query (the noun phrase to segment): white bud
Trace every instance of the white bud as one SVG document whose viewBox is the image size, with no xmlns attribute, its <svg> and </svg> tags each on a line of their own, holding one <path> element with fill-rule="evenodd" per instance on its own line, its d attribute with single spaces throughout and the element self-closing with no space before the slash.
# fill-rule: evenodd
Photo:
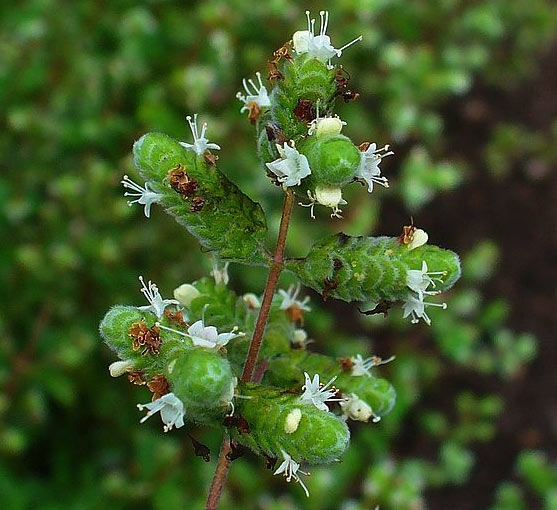
<svg viewBox="0 0 557 510">
<path fill-rule="evenodd" d="M 200 295 L 200 293 L 193 285 L 189 284 L 183 284 L 176 288 L 173 293 L 174 298 L 180 302 L 184 306 L 189 307 L 192 301 Z"/>
<path fill-rule="evenodd" d="M 424 230 L 420 229 L 416 229 L 413 234 L 413 236 L 411 241 L 407 246 L 409 250 L 412 250 L 421 246 L 427 243 L 428 239 L 428 235 Z"/>
<path fill-rule="evenodd" d="M 344 415 L 353 420 L 358 421 L 366 422 L 373 416 L 373 412 L 371 407 L 364 401 L 360 399 L 356 394 L 351 394 L 346 400 L 340 403 L 342 410 Z"/>
<path fill-rule="evenodd" d="M 129 360 L 121 361 L 113 362 L 109 367 L 109 372 L 112 377 L 118 377 L 129 371 L 133 366 L 133 362 Z"/>
<path fill-rule="evenodd" d="M 308 337 L 308 335 L 306 331 L 302 329 L 296 329 L 293 334 L 292 343 L 297 346 L 301 346 L 302 347 L 306 345 Z"/>
<path fill-rule="evenodd" d="M 315 190 L 315 198 L 318 203 L 327 207 L 335 208 L 339 206 L 338 205 L 346 203 L 343 199 L 341 189 L 338 187 L 322 187 L 318 186 Z"/>
<path fill-rule="evenodd" d="M 284 429 L 287 434 L 294 433 L 297 429 L 299 425 L 302 415 L 300 408 L 295 408 L 288 414 L 285 420 Z"/>
<path fill-rule="evenodd" d="M 243 295 L 243 299 L 244 301 L 250 309 L 259 309 L 261 305 L 259 298 L 255 294 L 251 293 L 247 293 Z"/>
<path fill-rule="evenodd" d="M 335 117 L 327 117 L 316 119 L 310 128 L 309 134 L 315 134 L 316 137 L 322 137 L 327 135 L 331 135 L 340 134 L 342 127 L 347 124 L 337 116 Z"/>
</svg>

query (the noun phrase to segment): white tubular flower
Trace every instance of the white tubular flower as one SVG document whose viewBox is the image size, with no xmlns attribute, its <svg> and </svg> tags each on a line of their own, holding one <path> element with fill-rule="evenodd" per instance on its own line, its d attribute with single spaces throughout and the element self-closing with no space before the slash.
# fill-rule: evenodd
<svg viewBox="0 0 557 510">
<path fill-rule="evenodd" d="M 260 72 L 255 73 L 258 81 L 257 85 L 252 79 L 247 80 L 243 78 L 243 85 L 246 95 L 242 94 L 242 92 L 238 92 L 236 97 L 245 104 L 241 109 L 241 113 L 251 110 L 249 104 L 255 104 L 260 108 L 268 107 L 271 105 L 267 89 L 263 84 Z"/>
<path fill-rule="evenodd" d="M 368 186 L 368 192 L 372 193 L 374 183 L 379 184 L 385 187 L 389 187 L 387 178 L 381 176 L 381 172 L 379 165 L 384 157 L 395 154 L 391 151 L 389 151 L 389 145 L 385 145 L 383 148 L 377 149 L 376 143 L 373 143 L 368 146 L 366 150 L 361 152 L 361 158 L 360 165 L 356 173 L 356 178 L 361 181 L 364 181 Z"/>
<path fill-rule="evenodd" d="M 407 284 L 408 288 L 418 294 L 418 297 L 423 299 L 424 295 L 433 295 L 439 293 L 436 291 L 426 291 L 431 286 L 436 287 L 435 281 L 442 283 L 442 276 L 446 275 L 446 272 L 442 271 L 438 272 L 432 272 L 428 271 L 427 263 L 423 260 L 421 270 L 409 270 L 407 274 Z"/>
<path fill-rule="evenodd" d="M 226 262 L 223 267 L 219 268 L 218 261 L 214 257 L 212 264 L 212 269 L 209 274 L 214 278 L 216 285 L 227 285 L 229 281 L 229 277 L 228 272 L 229 262 Z"/>
<path fill-rule="evenodd" d="M 407 244 L 407 248 L 410 250 L 417 248 L 427 243 L 428 239 L 428 234 L 424 230 L 420 229 L 415 229 L 412 235 L 412 240 Z"/>
<path fill-rule="evenodd" d="M 392 356 L 384 360 L 377 356 L 373 356 L 365 359 L 359 354 L 355 355 L 357 356 L 351 358 L 352 365 L 352 369 L 351 376 L 364 376 L 371 377 L 370 369 L 376 366 L 382 365 L 390 362 L 394 360 L 396 356 Z"/>
<path fill-rule="evenodd" d="M 220 150 L 220 146 L 214 143 L 210 143 L 208 139 L 205 136 L 207 128 L 207 122 L 202 123 L 200 134 L 198 130 L 197 121 L 198 114 L 194 114 L 193 121 L 191 116 L 187 116 L 186 119 L 190 127 L 193 137 L 194 144 L 190 144 L 185 142 L 178 142 L 185 148 L 194 151 L 198 156 L 202 156 L 208 149 L 213 150 Z"/>
<path fill-rule="evenodd" d="M 203 320 L 199 320 L 190 326 L 189 326 L 186 333 L 167 327 L 157 323 L 157 326 L 162 329 L 172 332 L 191 339 L 194 346 L 217 350 L 224 346 L 232 339 L 244 335 L 244 332 L 237 332 L 237 326 L 231 332 L 219 334 L 217 328 L 213 326 L 205 326 Z"/>
<path fill-rule="evenodd" d="M 326 403 L 329 402 L 341 402 L 344 400 L 339 398 L 334 398 L 338 391 L 334 387 L 330 388 L 336 378 L 335 376 L 324 385 L 320 383 L 318 374 L 314 375 L 312 380 L 308 373 L 304 372 L 305 382 L 304 386 L 302 388 L 304 391 L 300 397 L 300 400 L 304 403 L 313 405 L 320 410 L 325 411 L 330 411 Z"/>
<path fill-rule="evenodd" d="M 295 147 L 294 143 L 292 140 L 289 144 L 285 142 L 282 148 L 278 143 L 276 146 L 280 156 L 278 159 L 266 164 L 267 168 L 276 176 L 278 181 L 285 187 L 296 186 L 300 184 L 301 180 L 311 174 L 309 163 L 305 155 L 299 153 Z"/>
<path fill-rule="evenodd" d="M 140 311 L 151 311 L 160 319 L 161 319 L 167 306 L 174 304 L 179 305 L 179 301 L 175 299 L 162 299 L 157 286 L 152 282 L 150 280 L 146 286 L 142 275 L 139 279 L 142 285 L 141 291 L 144 295 L 149 303 L 149 305 L 137 307 Z"/>
<path fill-rule="evenodd" d="M 180 304 L 184 306 L 189 307 L 192 301 L 196 298 L 200 296 L 201 294 L 197 288 L 190 284 L 185 283 L 176 288 L 173 292 L 174 298 L 178 300 Z"/>
<path fill-rule="evenodd" d="M 306 10 L 307 26 L 307 30 L 295 32 L 292 39 L 294 49 L 297 54 L 302 54 L 307 53 L 312 57 L 316 58 L 321 61 L 326 62 L 335 56 L 340 57 L 345 49 L 357 42 L 362 40 L 362 36 L 357 37 L 356 39 L 338 49 L 334 48 L 331 42 L 330 37 L 326 35 L 328 24 L 329 15 L 328 11 L 320 11 L 320 15 L 321 21 L 319 34 L 315 36 L 315 19 L 310 19 L 310 12 Z"/>
<path fill-rule="evenodd" d="M 118 377 L 129 371 L 133 368 L 134 364 L 132 360 L 126 360 L 122 361 L 116 361 L 109 365 L 109 372 L 112 377 Z"/>
<path fill-rule="evenodd" d="M 416 295 L 411 292 L 409 292 L 403 305 L 403 318 L 410 316 L 411 318 L 411 323 L 415 324 L 418 323 L 421 317 L 427 325 L 431 325 L 431 320 L 425 311 L 426 306 L 439 307 L 443 309 L 447 308 L 447 303 L 439 303 L 425 302 L 423 295 Z"/>
<path fill-rule="evenodd" d="M 283 450 L 281 450 L 282 455 L 284 460 L 283 461 L 278 468 L 274 473 L 274 475 L 284 474 L 288 483 L 293 479 L 301 485 L 307 497 L 309 497 L 309 492 L 307 488 L 301 479 L 298 474 L 299 473 L 309 476 L 310 473 L 300 470 L 300 464 L 296 462 L 292 459 L 290 455 Z"/>
<path fill-rule="evenodd" d="M 184 425 L 184 419 L 185 413 L 184 406 L 181 400 L 174 395 L 174 393 L 167 393 L 155 401 L 145 404 L 137 404 L 138 410 L 148 409 L 147 414 L 139 421 L 142 423 L 158 412 L 160 411 L 161 419 L 164 424 L 163 430 L 166 432 L 171 431 L 173 427 L 180 428 Z"/>
<path fill-rule="evenodd" d="M 340 188 L 336 187 L 325 187 L 317 186 L 313 194 L 309 189 L 307 193 L 310 203 L 307 204 L 299 203 L 302 207 L 310 207 L 310 217 L 315 220 L 314 207 L 316 203 L 328 207 L 332 209 L 331 218 L 342 218 L 342 211 L 339 206 L 342 205 L 346 205 L 347 203 L 342 197 L 342 192 Z"/>
<path fill-rule="evenodd" d="M 129 206 L 138 203 L 144 206 L 144 214 L 149 219 L 150 215 L 151 204 L 161 201 L 162 194 L 155 192 L 150 189 L 150 184 L 146 182 L 145 187 L 142 187 L 130 179 L 127 174 L 124 176 L 121 182 L 124 188 L 133 190 L 133 192 L 125 192 L 123 196 L 130 197 L 138 197 L 127 202 Z"/>
<path fill-rule="evenodd" d="M 311 308 L 307 304 L 310 299 L 308 295 L 301 301 L 297 299 L 300 292 L 301 285 L 298 283 L 295 288 L 292 284 L 286 291 L 280 288 L 278 292 L 282 298 L 282 301 L 280 307 L 281 310 L 287 310 L 292 307 L 297 308 L 303 311 L 311 311 Z"/>
<path fill-rule="evenodd" d="M 380 418 L 374 414 L 371 407 L 364 401 L 359 398 L 356 394 L 352 393 L 342 402 L 340 404 L 343 414 L 347 418 L 357 421 L 367 422 L 372 416 L 375 423 L 381 420 Z"/>
</svg>

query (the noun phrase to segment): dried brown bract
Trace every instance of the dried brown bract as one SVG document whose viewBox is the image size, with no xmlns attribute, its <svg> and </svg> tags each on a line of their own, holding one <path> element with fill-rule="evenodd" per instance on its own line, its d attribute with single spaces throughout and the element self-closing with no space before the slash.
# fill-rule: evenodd
<svg viewBox="0 0 557 510">
<path fill-rule="evenodd" d="M 277 64 L 273 61 L 269 61 L 267 64 L 269 71 L 269 72 L 267 77 L 269 81 L 285 79 L 283 75 L 278 68 Z"/>
<path fill-rule="evenodd" d="M 164 315 L 166 319 L 183 327 L 187 327 L 188 323 L 184 319 L 182 310 L 178 310 L 174 312 L 170 311 L 169 309 L 165 309 L 164 311 Z"/>
<path fill-rule="evenodd" d="M 132 370 L 127 373 L 128 379 L 129 382 L 135 385 L 141 386 L 146 384 L 146 383 L 143 379 L 144 371 L 140 370 Z"/>
<path fill-rule="evenodd" d="M 400 243 L 406 245 L 412 242 L 416 228 L 413 223 L 413 217 L 410 218 L 410 223 L 412 223 L 408 226 L 403 226 L 403 229 L 401 234 L 400 235 L 397 239 Z"/>
<path fill-rule="evenodd" d="M 207 150 L 204 154 L 204 160 L 207 164 L 211 166 L 215 166 L 216 162 L 219 158 L 219 156 Z"/>
<path fill-rule="evenodd" d="M 132 324 L 128 335 L 133 339 L 132 346 L 133 350 L 141 350 L 141 354 L 144 355 L 148 353 L 156 356 L 159 352 L 162 341 L 160 337 L 160 329 L 156 326 L 149 328 L 146 324 L 144 319 L 140 320 L 142 321 Z"/>
</svg>

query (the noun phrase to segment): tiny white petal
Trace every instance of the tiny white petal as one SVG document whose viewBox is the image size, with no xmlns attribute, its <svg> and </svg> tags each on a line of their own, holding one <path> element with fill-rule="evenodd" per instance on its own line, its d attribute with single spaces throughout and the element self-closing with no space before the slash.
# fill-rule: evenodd
<svg viewBox="0 0 557 510">
<path fill-rule="evenodd" d="M 112 363 L 109 367 L 109 372 L 112 377 L 118 377 L 129 371 L 135 364 L 130 360 L 125 360 L 123 361 L 117 361 Z"/>
<path fill-rule="evenodd" d="M 416 229 L 413 234 L 412 240 L 408 243 L 407 247 L 410 251 L 427 243 L 428 239 L 428 234 L 424 230 L 420 229 Z"/>
<path fill-rule="evenodd" d="M 145 404 L 138 404 L 137 406 L 139 410 L 148 409 L 147 413 L 140 421 L 141 424 L 159 411 L 164 425 L 164 431 L 166 432 L 170 431 L 173 427 L 180 428 L 184 425 L 184 420 L 185 412 L 183 402 L 173 393 L 168 393 L 156 400 Z"/>
<path fill-rule="evenodd" d="M 280 156 L 278 159 L 266 164 L 267 168 L 276 176 L 278 181 L 285 187 L 298 186 L 301 182 L 301 180 L 311 174 L 311 170 L 306 156 L 297 151 L 292 141 L 291 145 L 285 142 L 283 146 L 277 145 Z"/>
</svg>

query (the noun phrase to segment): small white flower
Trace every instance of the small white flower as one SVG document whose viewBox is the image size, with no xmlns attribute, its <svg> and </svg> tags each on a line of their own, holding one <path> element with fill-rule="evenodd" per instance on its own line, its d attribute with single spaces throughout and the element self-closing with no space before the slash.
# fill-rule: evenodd
<svg viewBox="0 0 557 510">
<path fill-rule="evenodd" d="M 180 428 L 184 425 L 184 419 L 185 413 L 184 406 L 181 400 L 174 395 L 174 393 L 167 393 L 155 401 L 145 404 L 137 404 L 138 410 L 148 409 L 147 414 L 141 419 L 140 423 L 144 423 L 149 418 L 158 412 L 160 412 L 161 418 L 164 425 L 163 430 L 166 432 L 170 431 L 173 427 Z"/>
<path fill-rule="evenodd" d="M 141 291 L 144 295 L 149 303 L 149 305 L 137 307 L 140 311 L 151 311 L 160 319 L 161 319 L 167 306 L 174 304 L 179 305 L 179 301 L 175 299 L 163 299 L 156 285 L 150 281 L 146 286 L 142 275 L 139 279 L 142 285 Z"/>
<path fill-rule="evenodd" d="M 373 416 L 373 423 L 380 421 L 380 417 L 376 416 L 373 412 L 372 408 L 364 401 L 359 398 L 356 394 L 352 393 L 340 404 L 344 416 L 355 421 L 367 422 Z"/>
<path fill-rule="evenodd" d="M 280 288 L 278 292 L 282 298 L 282 301 L 280 307 L 281 310 L 287 310 L 292 307 L 300 309 L 304 311 L 311 311 L 311 308 L 307 304 L 310 299 L 308 295 L 301 301 L 297 299 L 300 292 L 300 284 L 298 283 L 295 288 L 292 284 L 286 291 Z"/>
<path fill-rule="evenodd" d="M 362 40 L 362 36 L 357 37 L 356 39 L 338 49 L 334 48 L 331 42 L 330 37 L 326 35 L 328 24 L 329 15 L 328 11 L 320 11 L 320 15 L 321 21 L 319 34 L 315 36 L 315 19 L 310 19 L 310 12 L 306 10 L 307 26 L 307 30 L 295 32 L 292 39 L 294 48 L 297 54 L 302 54 L 307 53 L 311 56 L 325 62 L 329 61 L 332 57 L 336 56 L 340 57 L 345 49 L 357 42 Z"/>
<path fill-rule="evenodd" d="M 194 346 L 217 350 L 225 346 L 231 339 L 245 335 L 241 332 L 237 332 L 237 326 L 231 332 L 219 334 L 217 328 L 213 326 L 205 326 L 204 321 L 203 320 L 199 320 L 189 326 L 186 333 L 167 327 L 157 323 L 157 326 L 163 329 L 191 339 Z"/>
<path fill-rule="evenodd" d="M 291 434 L 295 432 L 298 428 L 302 416 L 301 409 L 295 408 L 287 415 L 285 420 L 284 429 L 287 434 Z"/>
<path fill-rule="evenodd" d="M 306 204 L 300 202 L 299 205 L 310 208 L 310 217 L 315 220 L 314 207 L 316 203 L 331 208 L 333 211 L 330 216 L 338 218 L 342 218 L 342 211 L 339 206 L 347 204 L 347 203 L 342 197 L 341 189 L 337 187 L 325 187 L 317 186 L 313 194 L 309 189 L 307 193 L 310 203 Z"/>
<path fill-rule="evenodd" d="M 216 285 L 227 285 L 229 281 L 229 277 L 228 272 L 229 262 L 227 262 L 220 268 L 217 260 L 213 257 L 212 265 L 212 269 L 209 274 L 214 278 Z"/>
<path fill-rule="evenodd" d="M 307 332 L 303 329 L 296 329 L 293 333 L 291 343 L 295 346 L 301 348 L 305 348 L 307 344 L 313 342 L 310 340 L 308 340 L 308 336 Z"/>
<path fill-rule="evenodd" d="M 446 275 L 446 272 L 442 271 L 438 272 L 429 272 L 426 261 L 424 259 L 421 270 L 408 270 L 407 275 L 407 286 L 419 296 L 423 299 L 423 295 L 433 295 L 439 293 L 436 291 L 426 291 L 431 286 L 436 287 L 435 281 L 442 282 L 442 276 Z"/>
<path fill-rule="evenodd" d="M 357 179 L 365 182 L 368 186 L 368 192 L 372 193 L 374 183 L 379 184 L 385 187 L 389 187 L 387 178 L 381 176 L 381 172 L 379 165 L 384 157 L 394 154 L 393 152 L 388 150 L 390 146 L 386 145 L 382 148 L 378 149 L 375 143 L 371 143 L 366 150 L 361 152 L 361 162 L 355 175 Z"/>
<path fill-rule="evenodd" d="M 247 80 L 243 78 L 243 86 L 246 93 L 245 95 L 240 92 L 237 93 L 237 98 L 245 104 L 241 109 L 241 113 L 250 110 L 249 105 L 254 102 L 259 108 L 269 107 L 271 104 L 266 87 L 263 84 L 260 71 L 256 73 L 258 84 L 257 84 L 251 79 Z"/>
<path fill-rule="evenodd" d="M 178 300 L 180 304 L 184 306 L 189 307 L 192 301 L 196 298 L 200 296 L 201 294 L 197 288 L 190 284 L 185 283 L 176 288 L 173 292 L 174 298 Z"/>
<path fill-rule="evenodd" d="M 281 452 L 284 460 L 283 461 L 278 468 L 274 473 L 274 475 L 284 474 L 288 483 L 293 479 L 301 485 L 307 497 L 309 497 L 309 492 L 307 488 L 301 479 L 298 474 L 299 473 L 309 476 L 310 473 L 300 470 L 300 464 L 294 461 L 288 453 L 281 449 Z"/>
<path fill-rule="evenodd" d="M 151 205 L 161 200 L 162 194 L 155 192 L 150 189 L 150 184 L 146 182 L 145 187 L 142 187 L 130 179 L 128 175 L 124 175 L 123 179 L 121 183 L 125 188 L 133 190 L 133 192 L 125 192 L 123 196 L 134 197 L 139 197 L 128 201 L 128 205 L 131 206 L 136 203 L 138 203 L 144 206 L 144 214 L 148 219 L 150 216 Z"/>
<path fill-rule="evenodd" d="M 242 298 L 248 307 L 249 308 L 254 310 L 260 308 L 261 304 L 260 300 L 258 296 L 252 293 L 245 293 Z"/>
<path fill-rule="evenodd" d="M 133 361 L 129 360 L 122 361 L 117 361 L 110 364 L 109 368 L 109 372 L 112 377 L 118 377 L 122 375 L 132 369 L 134 365 Z"/>
<path fill-rule="evenodd" d="M 421 246 L 427 243 L 428 239 L 428 234 L 424 230 L 420 229 L 415 229 L 412 235 L 412 240 L 407 245 L 408 250 L 412 250 Z"/>
<path fill-rule="evenodd" d="M 333 383 L 336 379 L 336 377 L 331 378 L 324 386 L 320 383 L 318 374 L 314 375 L 312 380 L 308 373 L 304 372 L 305 382 L 304 386 L 302 388 L 304 391 L 300 397 L 300 400 L 305 403 L 313 404 L 318 409 L 324 411 L 329 411 L 329 409 L 325 402 L 340 402 L 344 399 L 334 398 L 338 391 L 334 388 L 330 388 Z"/>
<path fill-rule="evenodd" d="M 202 123 L 200 134 L 198 130 L 197 121 L 198 114 L 194 114 L 193 121 L 191 116 L 187 116 L 186 119 L 190 127 L 193 137 L 194 143 L 190 144 L 185 142 L 178 142 L 185 148 L 194 151 L 197 155 L 202 156 L 208 149 L 215 150 L 220 150 L 220 146 L 214 143 L 209 142 L 205 135 L 207 128 L 207 122 Z"/>
<path fill-rule="evenodd" d="M 355 355 L 357 356 L 351 358 L 352 365 L 352 369 L 351 376 L 366 376 L 371 377 L 370 369 L 376 366 L 382 365 L 390 362 L 394 360 L 396 356 L 392 356 L 384 360 L 377 356 L 373 356 L 365 359 L 359 354 Z"/>
<path fill-rule="evenodd" d="M 289 144 L 285 142 L 282 148 L 278 143 L 276 146 L 280 156 L 278 159 L 266 164 L 267 168 L 276 176 L 278 181 L 285 187 L 289 187 L 299 185 L 302 179 L 311 174 L 311 170 L 306 156 L 298 152 L 293 141 Z"/>
<path fill-rule="evenodd" d="M 422 294 L 422 296 L 409 292 L 403 305 L 403 318 L 410 316 L 411 318 L 411 323 L 415 324 L 418 323 L 420 318 L 422 318 L 426 324 L 431 325 L 431 320 L 425 311 L 426 306 L 430 306 L 439 307 L 443 309 L 447 309 L 447 303 L 440 303 L 425 302 Z"/>
</svg>

